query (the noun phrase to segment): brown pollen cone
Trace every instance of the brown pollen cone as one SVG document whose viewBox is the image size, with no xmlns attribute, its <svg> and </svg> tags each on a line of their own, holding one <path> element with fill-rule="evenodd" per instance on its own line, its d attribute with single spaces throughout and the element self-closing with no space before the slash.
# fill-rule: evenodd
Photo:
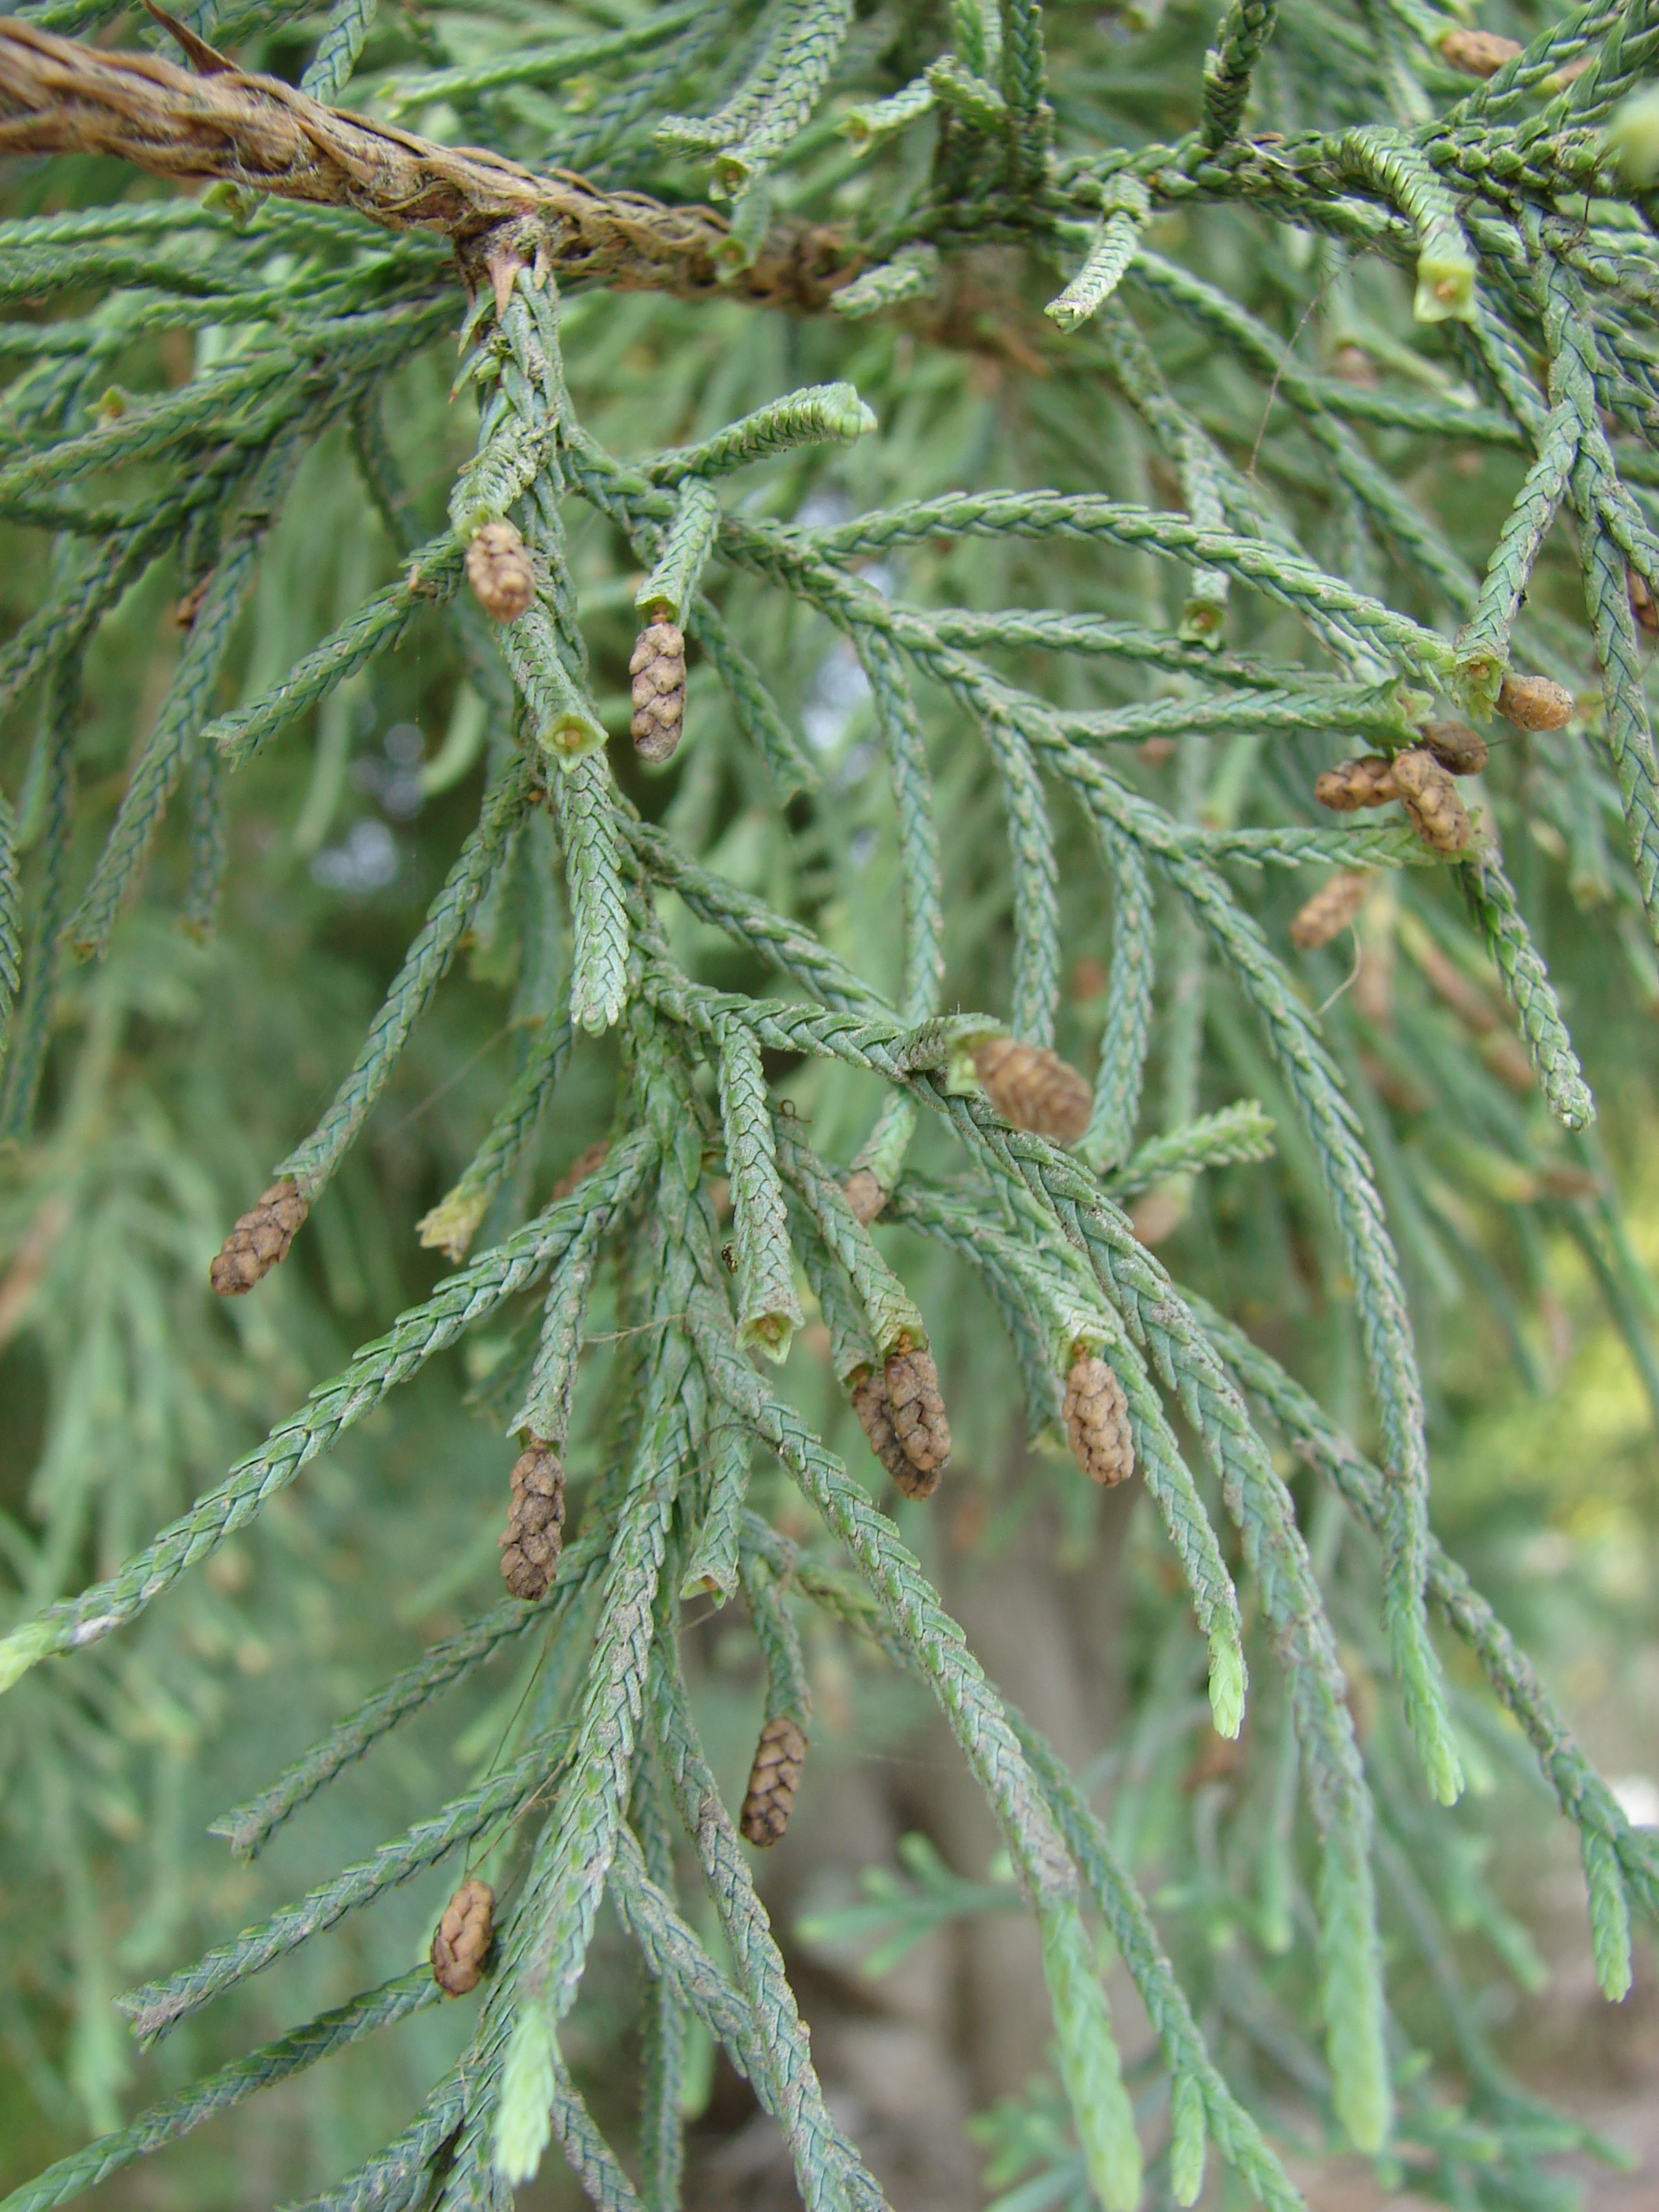
<svg viewBox="0 0 1659 2212">
<path fill-rule="evenodd" d="M 1473 77 L 1487 79 L 1523 52 L 1522 46 L 1512 39 L 1480 29 L 1459 26 L 1448 32 L 1438 42 L 1439 57 L 1450 67 Z"/>
<path fill-rule="evenodd" d="M 932 1353 L 902 1339 L 885 1360 L 884 1378 L 892 1426 L 903 1454 L 903 1465 L 890 1469 L 901 1489 L 910 1498 L 926 1498 L 936 1489 L 951 1453 L 951 1433 Z"/>
<path fill-rule="evenodd" d="M 862 1367 L 850 1379 L 850 1401 L 874 1455 L 890 1475 L 902 1486 L 911 1480 L 912 1472 L 906 1454 L 895 1430 L 884 1376 L 879 1371 Z"/>
<path fill-rule="evenodd" d="M 478 1985 L 493 1947 L 494 1890 L 475 1877 L 465 1881 L 446 1905 L 430 1947 L 430 1960 L 434 1978 L 444 1992 L 455 1996 L 465 1995 Z"/>
<path fill-rule="evenodd" d="M 1110 1365 L 1097 1354 L 1079 1347 L 1068 1372 L 1063 1403 L 1063 1413 L 1073 1455 L 1091 1480 L 1110 1488 L 1130 1478 L 1134 1470 L 1134 1456 L 1124 1390 Z"/>
<path fill-rule="evenodd" d="M 1348 811 L 1384 805 L 1397 797 L 1390 763 L 1385 756 L 1371 755 L 1344 761 L 1322 773 L 1316 780 L 1314 794 L 1319 805 L 1335 811 Z"/>
<path fill-rule="evenodd" d="M 770 1848 L 781 1839 L 787 1828 L 800 1783 L 808 1740 L 799 1723 L 787 1714 L 775 1716 L 764 1723 L 757 1747 L 738 1823 L 742 1835 L 758 1848 Z"/>
<path fill-rule="evenodd" d="M 682 630 L 673 623 L 659 617 L 639 633 L 629 663 L 632 704 L 630 731 L 637 755 L 647 763 L 661 763 L 672 757 L 682 736 L 686 696 L 685 645 Z"/>
<path fill-rule="evenodd" d="M 1009 1125 L 1069 1144 L 1079 1139 L 1087 1128 L 1093 1097 L 1085 1077 L 1054 1051 L 1000 1036 L 990 1038 L 973 1048 L 974 1070 L 1000 1115 Z"/>
<path fill-rule="evenodd" d="M 1470 822 L 1453 779 L 1427 750 L 1413 747 L 1397 756 L 1393 767 L 1400 799 L 1421 840 L 1437 852 L 1449 854 L 1462 850 L 1470 836 Z"/>
<path fill-rule="evenodd" d="M 492 621 L 503 624 L 526 613 L 535 595 L 534 576 L 527 550 L 517 528 L 509 521 L 497 519 L 484 525 L 468 544 L 465 558 L 467 579 L 482 608 Z"/>
<path fill-rule="evenodd" d="M 1463 723 L 1454 720 L 1435 720 L 1419 726 L 1420 743 L 1449 773 L 1458 776 L 1477 774 L 1486 767 L 1489 756 L 1487 744 L 1480 733 Z"/>
<path fill-rule="evenodd" d="M 1659 606 L 1644 578 L 1633 568 L 1627 570 L 1627 592 L 1632 614 L 1641 629 L 1650 636 L 1659 635 Z"/>
<path fill-rule="evenodd" d="M 264 1192 L 255 1207 L 240 1215 L 210 1266 L 210 1280 L 212 1290 L 222 1297 L 245 1294 L 286 1257 L 295 1235 L 307 1216 L 308 1204 L 293 1181 L 285 1177 Z"/>
<path fill-rule="evenodd" d="M 499 1542 L 501 1577 L 511 1595 L 530 1602 L 543 1598 L 553 1582 L 562 1547 L 565 1508 L 565 1473 L 551 1445 L 533 1437 L 513 1467 L 508 1516 Z"/>
<path fill-rule="evenodd" d="M 1516 676 L 1510 674 L 1504 677 L 1496 705 L 1498 712 L 1516 726 L 1529 731 L 1553 730 L 1565 726 L 1571 719 L 1574 705 L 1573 695 L 1559 684 L 1540 676 Z"/>
<path fill-rule="evenodd" d="M 1370 886 L 1370 876 L 1364 871 L 1343 870 L 1331 876 L 1304 903 L 1291 921 L 1289 933 L 1292 945 L 1304 951 L 1322 947 L 1351 924 L 1360 908 Z"/>
</svg>

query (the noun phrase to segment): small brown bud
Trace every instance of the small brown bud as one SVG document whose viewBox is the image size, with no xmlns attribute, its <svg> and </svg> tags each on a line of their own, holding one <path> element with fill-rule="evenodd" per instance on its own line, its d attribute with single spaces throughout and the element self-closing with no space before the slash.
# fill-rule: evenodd
<svg viewBox="0 0 1659 2212">
<path fill-rule="evenodd" d="M 854 1168 L 844 1179 L 842 1188 L 850 1207 L 858 1221 L 866 1225 L 877 1218 L 885 1206 L 887 1195 L 873 1172 L 866 1168 Z"/>
<path fill-rule="evenodd" d="M 1375 388 L 1380 384 L 1379 374 L 1370 356 L 1357 343 L 1346 343 L 1338 348 L 1332 358 L 1332 370 L 1341 380 L 1357 387 Z"/>
<path fill-rule="evenodd" d="M 1459 26 L 1449 30 L 1438 41 L 1439 56 L 1450 68 L 1474 77 L 1486 80 L 1523 52 L 1522 46 L 1512 39 L 1480 29 Z"/>
<path fill-rule="evenodd" d="M 1322 947 L 1350 925 L 1356 916 L 1370 887 L 1370 877 L 1367 872 L 1346 870 L 1336 872 L 1308 899 L 1291 921 L 1289 933 L 1292 945 L 1304 951 Z"/>
<path fill-rule="evenodd" d="M 1420 725 L 1419 733 L 1421 744 L 1448 772 L 1457 776 L 1478 774 L 1486 767 L 1489 756 L 1487 744 L 1480 733 L 1463 723 L 1454 720 L 1435 720 Z"/>
<path fill-rule="evenodd" d="M 475 1877 L 464 1881 L 446 1905 L 430 1946 L 430 1960 L 434 1979 L 446 1993 L 457 1997 L 471 1992 L 479 1983 L 492 1951 L 494 1893 L 491 1887 Z"/>
<path fill-rule="evenodd" d="M 892 1426 L 904 1456 L 904 1466 L 891 1468 L 900 1488 L 911 1498 L 928 1497 L 936 1488 L 951 1452 L 951 1434 L 932 1353 L 902 1339 L 885 1360 L 884 1378 Z"/>
<path fill-rule="evenodd" d="M 639 634 L 629 663 L 633 711 L 629 727 L 636 751 L 641 759 L 654 765 L 670 759 L 681 738 L 686 698 L 685 647 L 683 633 L 674 623 L 659 617 Z"/>
<path fill-rule="evenodd" d="M 1554 730 L 1564 726 L 1571 720 L 1574 708 L 1573 695 L 1563 686 L 1544 677 L 1504 675 L 1497 702 L 1497 711 L 1519 727 L 1530 731 Z"/>
<path fill-rule="evenodd" d="M 212 580 L 212 572 L 203 577 L 176 602 L 172 611 L 172 621 L 179 630 L 189 631 L 193 626 Z"/>
<path fill-rule="evenodd" d="M 1401 803 L 1420 839 L 1436 851 L 1449 854 L 1462 850 L 1470 836 L 1470 822 L 1453 779 L 1427 750 L 1412 747 L 1395 756 L 1394 777 Z"/>
<path fill-rule="evenodd" d="M 212 1290 L 222 1297 L 245 1294 L 286 1257 L 295 1234 L 307 1218 L 309 1206 L 291 1179 L 283 1178 L 264 1191 L 255 1207 L 240 1216 L 211 1265 L 209 1278 Z"/>
<path fill-rule="evenodd" d="M 1346 760 L 1322 773 L 1316 781 L 1315 796 L 1319 805 L 1335 811 L 1348 811 L 1385 805 L 1396 797 L 1391 763 L 1384 755 L 1371 755 Z"/>
<path fill-rule="evenodd" d="M 1659 635 L 1659 609 L 1645 580 L 1632 568 L 1627 569 L 1627 592 L 1632 614 L 1641 629 L 1650 635 Z"/>
<path fill-rule="evenodd" d="M 552 1445 L 532 1437 L 512 1468 L 509 1510 L 506 1526 L 498 1541 L 502 1579 L 510 1595 L 528 1602 L 542 1599 L 552 1583 L 561 1551 L 565 1510 L 565 1474 Z"/>
<path fill-rule="evenodd" d="M 972 1056 L 975 1071 L 999 1114 L 1009 1124 L 1070 1145 L 1080 1138 L 1087 1128 L 1093 1099 L 1089 1084 L 1080 1073 L 1053 1051 L 999 1035 L 975 1047 Z"/>
<path fill-rule="evenodd" d="M 465 565 L 469 583 L 484 611 L 494 623 L 504 623 L 526 613 L 535 597 L 534 576 L 527 550 L 517 528 L 510 521 L 498 520 L 485 524 L 468 544 Z"/>
<path fill-rule="evenodd" d="M 796 1719 L 785 1713 L 767 1720 L 759 1737 L 739 1817 L 739 1831 L 747 1840 L 759 1848 L 770 1848 L 781 1840 L 786 1831 L 799 1786 L 808 1738 Z"/>
<path fill-rule="evenodd" d="M 1098 1354 L 1079 1346 L 1068 1372 L 1062 1410 L 1071 1448 L 1078 1464 L 1091 1480 L 1105 1487 L 1115 1486 L 1133 1474 L 1134 1459 L 1125 1395 L 1114 1370 Z"/>
</svg>

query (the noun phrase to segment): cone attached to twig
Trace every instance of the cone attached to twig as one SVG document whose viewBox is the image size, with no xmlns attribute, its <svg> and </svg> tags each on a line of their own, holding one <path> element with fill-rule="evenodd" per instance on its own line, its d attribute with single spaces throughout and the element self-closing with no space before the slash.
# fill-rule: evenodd
<svg viewBox="0 0 1659 2212">
<path fill-rule="evenodd" d="M 1438 853 L 1449 854 L 1462 850 L 1470 838 L 1471 824 L 1453 778 L 1425 748 L 1409 748 L 1396 756 L 1394 764 L 1394 777 L 1401 803 L 1422 841 Z"/>
<path fill-rule="evenodd" d="M 1489 756 L 1487 744 L 1480 733 L 1462 722 L 1447 720 L 1426 722 L 1419 726 L 1419 734 L 1421 744 L 1451 775 L 1460 776 L 1479 774 L 1486 765 Z"/>
<path fill-rule="evenodd" d="M 245 1294 L 286 1257 L 294 1237 L 307 1218 L 309 1206 L 293 1181 L 285 1177 L 264 1192 L 255 1207 L 240 1215 L 210 1266 L 210 1280 L 212 1290 L 222 1297 Z"/>
<path fill-rule="evenodd" d="M 463 1883 L 446 1905 L 429 1948 L 434 1978 L 446 1993 L 456 1996 L 466 1995 L 478 1984 L 493 1948 L 494 1890 L 483 1881 L 472 1877 Z"/>
<path fill-rule="evenodd" d="M 1633 567 L 1627 570 L 1627 592 L 1632 614 L 1641 629 L 1650 636 L 1659 635 L 1659 606 L 1645 580 Z"/>
<path fill-rule="evenodd" d="M 1371 755 L 1346 760 L 1322 772 L 1316 780 L 1314 797 L 1322 806 L 1346 812 L 1387 804 L 1397 796 L 1390 763 L 1385 756 Z"/>
<path fill-rule="evenodd" d="M 562 1463 L 550 1443 L 532 1437 L 512 1469 L 508 1519 L 499 1541 L 501 1577 L 511 1595 L 530 1602 L 542 1599 L 552 1583 L 562 1547 L 565 1507 L 565 1477 Z"/>
<path fill-rule="evenodd" d="M 887 1196 L 875 1174 L 868 1168 L 857 1167 L 846 1176 L 842 1186 L 843 1193 L 854 1216 L 860 1223 L 867 1225 L 878 1218 L 885 1206 Z"/>
<path fill-rule="evenodd" d="M 679 626 L 659 616 L 639 633 L 629 663 L 632 704 L 630 731 L 638 756 L 649 764 L 665 763 L 675 750 L 682 736 L 686 697 L 685 643 Z"/>
<path fill-rule="evenodd" d="M 486 523 L 472 538 L 466 550 L 465 567 L 468 580 L 482 608 L 493 622 L 503 624 L 526 613 L 535 595 L 534 574 L 527 550 L 519 531 L 511 522 L 500 519 Z"/>
<path fill-rule="evenodd" d="M 760 1848 L 770 1848 L 781 1839 L 787 1828 L 801 1779 L 808 1739 L 796 1718 L 782 1713 L 766 1721 L 759 1738 L 739 1818 L 739 1831 L 747 1840 Z"/>
<path fill-rule="evenodd" d="M 997 1035 L 975 1046 L 971 1055 L 975 1073 L 1001 1117 L 1014 1127 L 1039 1133 L 1062 1143 L 1073 1143 L 1084 1134 L 1090 1119 L 1093 1095 L 1085 1079 L 1054 1051 Z"/>
<path fill-rule="evenodd" d="M 1062 1410 L 1072 1452 L 1079 1467 L 1094 1482 L 1110 1488 L 1130 1478 L 1134 1469 L 1134 1455 L 1125 1395 L 1113 1368 L 1097 1353 L 1080 1345 L 1076 1349 L 1067 1376 Z"/>
<path fill-rule="evenodd" d="M 934 1361 L 930 1352 L 901 1338 L 884 1362 L 884 1380 L 893 1430 L 904 1455 L 904 1470 L 894 1469 L 895 1478 L 907 1495 L 921 1498 L 933 1492 L 949 1458 L 952 1443 Z"/>
<path fill-rule="evenodd" d="M 1474 27 L 1457 26 L 1448 31 L 1437 42 L 1440 57 L 1449 66 L 1474 78 L 1488 79 L 1524 51 L 1513 39 Z"/>
<path fill-rule="evenodd" d="M 1528 731 L 1546 731 L 1563 727 L 1571 720 L 1574 707 L 1573 695 L 1559 684 L 1541 676 L 1504 675 L 1497 702 L 1497 711 L 1515 725 Z"/>
<path fill-rule="evenodd" d="M 866 1367 L 856 1371 L 850 1379 L 850 1401 L 874 1455 L 893 1480 L 902 1485 L 912 1479 L 909 1463 L 893 1425 L 891 1408 L 883 1372 Z"/>
<path fill-rule="evenodd" d="M 1335 872 L 1308 899 L 1290 924 L 1291 944 L 1302 951 L 1322 947 L 1352 922 L 1364 900 L 1371 878 L 1366 871 L 1345 870 Z"/>
</svg>

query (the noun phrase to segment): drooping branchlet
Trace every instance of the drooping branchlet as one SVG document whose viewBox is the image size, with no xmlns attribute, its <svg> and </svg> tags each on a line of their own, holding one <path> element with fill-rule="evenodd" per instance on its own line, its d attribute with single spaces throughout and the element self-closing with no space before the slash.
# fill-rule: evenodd
<svg viewBox="0 0 1659 2212">
<path fill-rule="evenodd" d="M 255 1207 L 240 1215 L 210 1266 L 210 1279 L 212 1290 L 222 1297 L 245 1294 L 286 1257 L 295 1235 L 307 1216 L 308 1204 L 292 1180 L 284 1178 L 264 1191 Z"/>
<path fill-rule="evenodd" d="M 1372 879 L 1367 871 L 1345 870 L 1335 872 L 1306 901 L 1291 923 L 1289 934 L 1293 945 L 1302 950 L 1313 950 L 1323 946 L 1351 924 L 1363 903 Z"/>
<path fill-rule="evenodd" d="M 535 596 L 534 575 L 527 550 L 519 531 L 511 522 L 499 519 L 483 525 L 468 545 L 465 562 L 468 581 L 482 608 L 493 622 L 505 624 L 526 612 Z"/>
<path fill-rule="evenodd" d="M 1320 774 L 1315 787 L 1315 797 L 1319 805 L 1335 811 L 1348 811 L 1385 805 L 1397 797 L 1390 761 L 1382 755 L 1370 755 L 1344 761 Z"/>
<path fill-rule="evenodd" d="M 1067 1376 L 1062 1410 L 1071 1449 L 1078 1464 L 1091 1480 L 1106 1487 L 1113 1487 L 1131 1477 L 1134 1469 L 1134 1455 L 1124 1391 L 1110 1364 L 1085 1345 L 1077 1346 Z"/>
<path fill-rule="evenodd" d="M 457 1889 L 446 1906 L 432 1941 L 429 1955 L 434 1980 L 447 1995 L 459 1997 L 477 1987 L 493 1949 L 494 1892 L 489 1884 L 471 1877 Z"/>
<path fill-rule="evenodd" d="M 675 623 L 659 617 L 639 633 L 629 663 L 632 708 L 630 731 L 636 752 L 642 760 L 653 764 L 667 761 L 675 750 L 682 736 L 686 698 L 685 645 L 683 633 Z"/>
<path fill-rule="evenodd" d="M 779 1714 L 766 1721 L 759 1737 L 739 1817 L 739 1831 L 747 1840 L 760 1848 L 770 1848 L 781 1840 L 786 1831 L 799 1786 L 808 1740 L 798 1720 L 787 1714 Z"/>
<path fill-rule="evenodd" d="M 1532 732 L 1562 728 L 1571 720 L 1574 708 L 1573 695 L 1559 684 L 1541 676 L 1516 675 L 1504 675 L 1496 703 L 1498 712 L 1517 726 Z"/>
<path fill-rule="evenodd" d="M 1077 1141 L 1087 1128 L 1093 1097 L 1089 1084 L 1076 1069 L 1053 1050 L 998 1035 L 975 1046 L 972 1055 L 975 1072 L 1000 1116 L 1012 1126 L 1069 1144 Z"/>
<path fill-rule="evenodd" d="M 1394 763 L 1394 778 L 1401 801 L 1421 840 L 1437 852 L 1449 854 L 1462 850 L 1472 833 L 1469 818 L 1451 775 L 1425 748 L 1410 748 L 1397 755 Z"/>
<path fill-rule="evenodd" d="M 1486 767 L 1489 756 L 1487 744 L 1479 732 L 1462 722 L 1449 720 L 1428 721 L 1419 726 L 1419 736 L 1420 743 L 1450 775 L 1460 776 L 1479 774 Z"/>
<path fill-rule="evenodd" d="M 935 1364 L 930 1352 L 901 1339 L 884 1361 L 884 1381 L 892 1427 L 903 1455 L 903 1465 L 891 1469 L 901 1489 L 911 1498 L 924 1498 L 933 1492 L 950 1456 L 951 1439 Z"/>
<path fill-rule="evenodd" d="M 532 1437 L 513 1467 L 508 1516 L 499 1542 L 501 1578 L 512 1596 L 531 1602 L 542 1599 L 552 1583 L 562 1547 L 565 1507 L 565 1477 L 562 1464 L 551 1444 Z"/>
</svg>

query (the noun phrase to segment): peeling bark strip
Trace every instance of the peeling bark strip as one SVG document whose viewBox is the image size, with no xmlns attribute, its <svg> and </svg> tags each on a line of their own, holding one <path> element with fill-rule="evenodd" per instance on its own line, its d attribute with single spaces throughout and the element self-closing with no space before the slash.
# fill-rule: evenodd
<svg viewBox="0 0 1659 2212">
<path fill-rule="evenodd" d="M 603 193 L 568 172 L 538 174 L 482 149 L 450 148 L 364 117 L 329 108 L 281 81 L 227 66 L 201 76 L 153 56 L 106 52 L 0 18 L 0 155 L 92 153 L 115 156 L 175 182 L 222 179 L 289 199 L 349 208 L 390 229 L 434 228 L 453 240 L 465 260 L 498 225 L 533 216 L 546 233 L 548 257 L 559 277 L 693 296 L 716 293 L 799 312 L 818 312 L 859 270 L 860 263 L 838 233 L 819 226 L 779 226 L 744 268 L 723 219 L 704 207 L 671 207 L 634 192 Z"/>
</svg>

